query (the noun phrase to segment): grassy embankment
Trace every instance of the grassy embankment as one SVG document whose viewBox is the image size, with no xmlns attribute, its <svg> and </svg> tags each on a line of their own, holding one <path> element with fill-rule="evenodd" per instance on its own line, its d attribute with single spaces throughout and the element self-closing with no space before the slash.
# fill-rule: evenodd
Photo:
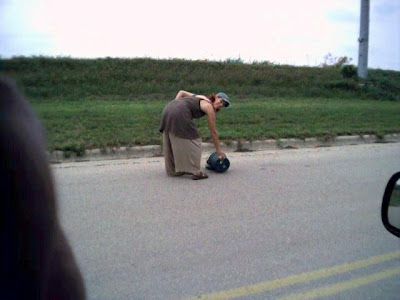
<svg viewBox="0 0 400 300">
<path fill-rule="evenodd" d="M 391 196 L 390 205 L 391 206 L 396 206 L 400 207 L 400 185 L 396 184 Z"/>
<path fill-rule="evenodd" d="M 112 146 L 159 144 L 162 137 L 157 130 L 162 110 L 165 104 L 174 97 L 178 90 L 183 89 L 200 94 L 223 91 L 229 94 L 232 99 L 232 108 L 219 113 L 217 124 L 221 140 L 249 140 L 290 137 L 303 138 L 314 136 L 324 138 L 349 134 L 375 134 L 380 136 L 387 133 L 400 132 L 400 72 L 376 70 L 369 70 L 369 81 L 362 83 L 353 78 L 345 79 L 337 67 L 315 68 L 271 65 L 267 63 L 247 64 L 228 62 L 211 62 L 172 60 L 130 59 L 107 59 L 87 60 L 64 58 L 16 58 L 1 61 L 2 73 L 15 79 L 43 121 L 49 139 L 49 150 L 56 149 L 81 153 L 85 149 Z M 210 140 L 205 117 L 197 122 L 204 141 Z"/>
</svg>

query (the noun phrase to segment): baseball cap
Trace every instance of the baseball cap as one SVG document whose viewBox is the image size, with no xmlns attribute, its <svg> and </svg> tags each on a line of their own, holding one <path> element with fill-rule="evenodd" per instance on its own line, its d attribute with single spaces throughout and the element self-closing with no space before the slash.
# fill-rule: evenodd
<svg viewBox="0 0 400 300">
<path fill-rule="evenodd" d="M 225 107 L 229 107 L 231 103 L 230 102 L 229 98 L 225 93 L 221 92 L 220 92 L 215 95 L 223 99 L 226 103 Z"/>
</svg>

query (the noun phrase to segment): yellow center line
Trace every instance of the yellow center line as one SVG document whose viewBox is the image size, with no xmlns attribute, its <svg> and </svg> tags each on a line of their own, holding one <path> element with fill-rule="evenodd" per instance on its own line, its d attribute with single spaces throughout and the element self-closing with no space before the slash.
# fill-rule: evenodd
<svg viewBox="0 0 400 300">
<path fill-rule="evenodd" d="M 347 281 L 329 285 L 319 288 L 314 289 L 306 292 L 294 294 L 278 299 L 281 300 L 288 300 L 309 299 L 313 299 L 321 297 L 333 295 L 348 290 L 357 288 L 364 285 L 400 274 L 400 268 L 387 269 L 387 270 L 363 277 L 358 278 Z"/>
<path fill-rule="evenodd" d="M 372 257 L 366 259 L 340 265 L 315 271 L 303 273 L 297 275 L 293 275 L 288 277 L 267 282 L 264 282 L 252 285 L 235 288 L 228 290 L 207 294 L 197 297 L 189 298 L 192 299 L 230 299 L 273 290 L 300 283 L 310 282 L 308 281 L 316 280 L 343 273 L 391 260 L 400 257 L 400 251 L 396 251 L 385 254 Z"/>
</svg>

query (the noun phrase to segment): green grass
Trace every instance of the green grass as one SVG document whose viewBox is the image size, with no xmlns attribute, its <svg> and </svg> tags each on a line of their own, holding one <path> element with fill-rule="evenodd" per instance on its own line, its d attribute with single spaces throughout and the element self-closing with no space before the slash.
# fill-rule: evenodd
<svg viewBox="0 0 400 300">
<path fill-rule="evenodd" d="M 273 64 L 266 62 L 246 64 L 236 60 L 223 62 L 141 59 L 81 59 L 38 57 L 18 57 L 0 60 L 0 73 L 12 77 L 31 103 L 42 120 L 47 133 L 49 150 L 62 150 L 81 154 L 85 149 L 136 145 L 161 144 L 161 137 L 158 127 L 163 107 L 182 89 L 206 95 L 212 92 L 224 91 L 232 98 L 232 108 L 219 113 L 217 124 L 220 137 L 223 141 L 277 138 L 301 138 L 312 137 L 329 138 L 339 135 L 374 134 L 381 136 L 387 133 L 400 132 L 400 72 L 380 70 L 369 70 L 368 81 L 344 78 L 338 68 L 300 67 Z M 210 141 L 206 118 L 197 122 L 204 141 Z"/>
<path fill-rule="evenodd" d="M 0 61 L 2 72 L 16 79 L 19 85 L 30 98 L 43 99 L 52 99 L 60 97 L 76 100 L 87 97 L 99 97 L 118 96 L 122 98 L 132 100 L 137 99 L 154 100 L 172 98 L 180 88 L 202 94 L 208 94 L 212 92 L 224 91 L 235 98 L 278 97 L 326 98 L 396 100 L 400 100 L 400 72 L 379 70 L 369 70 L 368 81 L 363 84 L 355 79 L 344 79 L 339 68 L 331 67 L 322 68 L 316 67 L 299 67 L 266 63 L 243 64 L 229 61 L 221 62 L 173 60 L 135 59 L 80 59 L 35 57 L 31 58 L 20 57 Z"/>
<path fill-rule="evenodd" d="M 392 132 L 400 132 L 400 103 L 391 101 L 319 99 L 256 98 L 258 99 L 235 99 L 231 108 L 223 110 L 217 115 L 217 126 L 220 139 L 228 142 L 234 140 L 250 140 L 291 137 L 297 138 L 316 137 L 330 137 L 340 135 L 365 134 L 375 134 L 380 136 Z M 149 101 L 141 100 L 129 101 L 116 99 L 104 100 L 82 99 L 78 101 L 55 100 L 49 101 L 30 101 L 46 127 L 50 150 L 63 150 L 79 152 L 84 149 L 101 148 L 108 146 L 125 146 L 155 144 L 161 144 L 161 135 L 158 131 L 162 110 L 169 99 L 162 101 Z M 205 117 L 196 121 L 204 141 L 210 141 L 207 121 Z"/>
<path fill-rule="evenodd" d="M 398 185 L 396 185 L 395 188 L 392 193 L 389 205 L 392 206 L 400 206 L 400 186 Z"/>
</svg>

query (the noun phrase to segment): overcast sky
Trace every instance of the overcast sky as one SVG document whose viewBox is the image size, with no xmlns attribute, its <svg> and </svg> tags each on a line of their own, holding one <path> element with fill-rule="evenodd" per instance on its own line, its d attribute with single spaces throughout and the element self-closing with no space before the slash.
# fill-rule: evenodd
<svg viewBox="0 0 400 300">
<path fill-rule="evenodd" d="M 115 1 L 90 0 L 0 0 L 0 56 L 4 58 L 22 55 L 66 56 L 91 58 L 102 57 L 131 57 L 174 58 L 220 60 L 240 58 L 246 62 L 261 61 L 268 61 L 280 64 L 315 66 L 322 63 L 326 54 L 331 53 L 336 57 L 347 56 L 353 59 L 352 63 L 357 65 L 358 57 L 358 44 L 361 0 L 258 0 L 235 1 L 231 0 L 167 0 Z M 400 70 L 400 0 L 370 0 L 369 68 Z"/>
</svg>

